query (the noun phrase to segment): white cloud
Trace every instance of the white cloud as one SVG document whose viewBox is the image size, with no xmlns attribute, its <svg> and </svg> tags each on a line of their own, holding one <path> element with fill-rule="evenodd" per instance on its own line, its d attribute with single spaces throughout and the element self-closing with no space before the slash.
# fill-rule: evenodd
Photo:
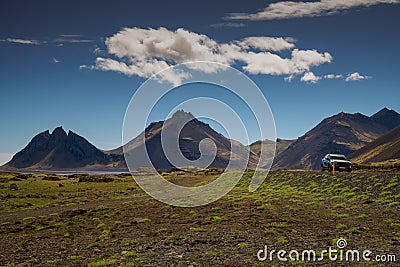
<svg viewBox="0 0 400 267">
<path fill-rule="evenodd" d="M 14 154 L 6 153 L 0 153 L 0 166 L 1 166 L 7 163 L 12 159 L 13 155 Z"/>
<path fill-rule="evenodd" d="M 64 44 L 67 43 L 89 43 L 94 42 L 94 40 L 88 39 L 83 39 L 81 35 L 60 35 L 60 37 L 54 39 L 53 42 L 56 43 Z"/>
<path fill-rule="evenodd" d="M 248 25 L 244 23 L 228 22 L 221 22 L 223 23 L 218 23 L 212 24 L 209 26 L 216 28 L 221 28 L 225 27 L 230 28 L 240 28 L 245 27 Z"/>
<path fill-rule="evenodd" d="M 255 20 L 266 20 L 285 19 L 307 17 L 313 17 L 336 14 L 338 12 L 358 7 L 367 7 L 380 4 L 395 4 L 400 3 L 400 0 L 319 0 L 321 1 L 306 2 L 282 1 L 269 4 L 266 8 L 261 11 L 254 13 L 231 13 L 226 19 Z"/>
<path fill-rule="evenodd" d="M 125 28 L 105 40 L 110 58 L 98 57 L 92 66 L 83 65 L 79 68 L 85 68 L 119 72 L 128 75 L 136 75 L 140 77 L 147 78 L 156 73 L 175 64 L 192 61 L 211 61 L 227 65 L 240 64 L 245 71 L 251 74 L 287 75 L 307 73 L 312 68 L 332 61 L 332 56 L 327 52 L 321 53 L 315 50 L 302 50 L 295 48 L 295 40 L 291 38 L 255 36 L 248 37 L 240 40 L 236 40 L 226 43 L 219 43 L 206 35 L 188 31 L 182 28 L 172 31 L 162 27 L 157 29 L 150 28 L 146 29 L 136 28 Z M 182 79 L 188 78 L 188 73 L 169 74 L 159 78 L 175 84 L 182 83 Z M 223 68 L 219 67 L 202 65 L 201 71 L 211 73 Z M 290 57 L 283 57 L 276 52 L 290 50 Z"/>
<path fill-rule="evenodd" d="M 295 75 L 293 74 L 290 75 L 284 78 L 285 81 L 290 82 L 294 79 Z"/>
<path fill-rule="evenodd" d="M 58 46 L 62 46 L 67 43 L 89 43 L 94 42 L 94 40 L 86 39 L 84 39 L 82 35 L 71 35 L 73 34 L 67 35 L 63 34 L 56 37 L 58 38 L 43 40 L 30 39 L 20 38 L 12 38 L 0 39 L 1 42 L 5 42 L 18 44 L 35 45 L 45 45 L 52 44 L 52 43 Z"/>
<path fill-rule="evenodd" d="M 343 78 L 343 75 L 341 74 L 327 74 L 322 77 L 325 79 L 338 79 Z"/>
<path fill-rule="evenodd" d="M 361 75 L 359 72 L 353 72 L 355 73 L 348 74 L 345 79 L 345 81 L 349 82 L 350 81 L 356 81 L 360 80 L 369 79 L 373 77 Z"/>
<path fill-rule="evenodd" d="M 68 38 L 79 38 L 83 36 L 80 34 L 61 34 L 58 36 Z"/>
<path fill-rule="evenodd" d="M 332 57 L 328 52 L 320 53 L 315 50 L 302 50 L 294 49 L 291 54 L 291 58 L 283 58 L 279 55 L 268 52 L 263 52 L 257 53 L 249 52 L 243 60 L 248 64 L 242 68 L 252 74 L 271 74 L 269 75 L 298 74 L 303 73 L 309 71 L 311 67 L 320 65 L 325 63 L 329 63 L 332 61 Z M 292 80 L 293 77 L 289 79 Z"/>
<path fill-rule="evenodd" d="M 288 74 L 292 73 L 290 65 L 290 59 L 282 58 L 278 55 L 267 52 L 263 52 L 259 53 L 249 52 L 245 59 L 247 65 L 243 67 L 244 70 L 252 74 L 266 74 L 277 75 Z"/>
<path fill-rule="evenodd" d="M 252 48 L 259 49 L 262 51 L 276 51 L 287 50 L 291 49 L 295 47 L 294 41 L 295 40 L 291 38 L 273 37 L 247 37 L 242 40 L 237 42 L 238 45 L 243 48 L 246 49 Z"/>
<path fill-rule="evenodd" d="M 321 81 L 321 77 L 317 76 L 312 72 L 307 72 L 301 77 L 301 81 L 309 83 L 315 83 L 319 81 L 320 79 Z"/>
<path fill-rule="evenodd" d="M 13 38 L 7 38 L 7 39 L 0 40 L 4 42 L 5 42 L 21 44 L 34 45 L 38 45 L 44 43 L 46 43 L 45 42 L 37 40 L 29 39 Z"/>
<path fill-rule="evenodd" d="M 99 54 L 103 52 L 99 47 L 96 47 L 93 51 L 94 54 Z"/>
<path fill-rule="evenodd" d="M 52 60 L 53 64 L 54 62 L 55 64 L 60 62 L 57 58 L 53 57 Z"/>
</svg>

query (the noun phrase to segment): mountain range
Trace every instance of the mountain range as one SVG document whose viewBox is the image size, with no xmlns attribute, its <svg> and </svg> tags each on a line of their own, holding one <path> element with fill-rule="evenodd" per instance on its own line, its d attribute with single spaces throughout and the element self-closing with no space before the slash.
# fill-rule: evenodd
<svg viewBox="0 0 400 267">
<path fill-rule="evenodd" d="M 393 163 L 400 162 L 400 125 L 389 132 L 385 134 L 377 139 L 351 154 L 350 157 L 353 162 L 361 164 L 388 163 Z"/>
<path fill-rule="evenodd" d="M 246 157 L 249 153 L 248 168 L 255 168 L 258 162 L 258 156 L 251 152 L 249 148 L 234 140 L 229 139 L 212 129 L 209 125 L 198 120 L 190 113 L 180 110 L 175 113 L 171 118 L 165 121 L 153 122 L 140 134 L 125 145 L 109 151 L 103 151 L 90 144 L 87 140 L 71 131 L 67 133 L 60 127 L 56 128 L 51 134 L 48 130 L 35 136 L 24 149 L 17 153 L 3 168 L 53 170 L 69 170 L 73 169 L 96 170 L 115 170 L 127 171 L 126 158 L 130 159 L 129 167 L 134 168 L 149 167 L 153 166 L 159 170 L 168 170 L 174 167 L 187 167 L 187 165 L 176 166 L 170 163 L 163 151 L 161 144 L 161 130 L 171 133 L 175 133 L 178 126 L 187 121 L 179 135 L 179 148 L 186 159 L 191 160 L 199 159 L 200 155 L 199 144 L 205 138 L 211 139 L 216 147 L 216 157 L 208 167 L 215 168 L 225 168 L 230 160 L 231 150 L 236 152 L 232 154 L 232 161 L 238 165 L 246 161 Z M 151 164 L 144 159 L 147 149 Z M 170 138 L 167 133 L 166 138 Z"/>
<path fill-rule="evenodd" d="M 323 156 L 328 153 L 339 153 L 347 156 L 391 130 L 398 125 L 400 125 L 400 115 L 396 111 L 385 108 L 370 117 L 359 113 L 351 114 L 342 112 L 324 120 L 304 135 L 300 137 L 275 157 L 274 166 L 278 168 L 318 169 L 320 166 L 320 161 Z"/>
<path fill-rule="evenodd" d="M 386 159 L 398 156 L 398 140 L 400 120 L 400 114 L 395 111 L 385 108 L 371 116 L 367 116 L 359 113 L 351 114 L 343 112 L 323 120 L 319 124 L 302 136 L 294 140 L 277 139 L 276 141 L 267 140 L 257 141 L 248 146 L 244 145 L 237 141 L 229 139 L 214 130 L 207 124 L 196 119 L 191 113 L 180 110 L 167 120 L 152 123 L 140 134 L 124 146 L 126 154 L 130 160 L 129 166 L 134 168 L 149 167 L 149 163 L 143 159 L 143 154 L 147 149 L 149 157 L 154 167 L 160 170 L 168 170 L 175 167 L 167 158 L 163 151 L 161 144 L 161 129 L 171 129 L 173 133 L 181 123 L 187 121 L 180 132 L 179 137 L 179 148 L 186 159 L 193 160 L 200 159 L 199 143 L 206 138 L 212 140 L 216 149 L 216 156 L 209 167 L 216 168 L 226 168 L 233 150 L 232 161 L 239 166 L 249 154 L 249 161 L 247 167 L 251 169 L 255 168 L 260 160 L 261 166 L 273 158 L 272 147 L 276 146 L 275 158 L 273 168 L 281 168 L 318 169 L 322 157 L 327 153 L 340 153 L 357 159 L 375 149 L 374 156 L 362 157 L 368 161 Z M 114 170 L 123 171 L 127 170 L 122 147 L 107 151 L 100 150 L 90 143 L 86 139 L 71 131 L 67 133 L 59 126 L 51 133 L 47 130 L 35 136 L 24 149 L 14 155 L 11 161 L 4 165 L 1 169 L 72 170 L 76 169 L 91 170 Z M 265 158 L 259 159 L 261 152 L 261 146 L 267 152 Z M 387 147 L 391 147 L 392 153 L 384 153 Z M 384 146 L 388 141 L 390 145 Z"/>
</svg>

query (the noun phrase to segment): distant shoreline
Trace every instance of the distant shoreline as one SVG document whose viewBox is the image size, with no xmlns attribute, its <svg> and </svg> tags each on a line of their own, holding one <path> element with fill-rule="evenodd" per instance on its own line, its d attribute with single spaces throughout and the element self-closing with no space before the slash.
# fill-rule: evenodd
<svg viewBox="0 0 400 267">
<path fill-rule="evenodd" d="M 83 174 L 96 175 L 117 174 L 122 174 L 129 173 L 129 171 L 125 170 L 114 171 L 102 170 L 50 170 L 20 170 L 16 169 L 10 170 L 12 169 L 8 170 L 0 170 L 0 173 L 6 173 L 8 172 L 26 174 L 45 174 L 62 175 Z"/>
</svg>

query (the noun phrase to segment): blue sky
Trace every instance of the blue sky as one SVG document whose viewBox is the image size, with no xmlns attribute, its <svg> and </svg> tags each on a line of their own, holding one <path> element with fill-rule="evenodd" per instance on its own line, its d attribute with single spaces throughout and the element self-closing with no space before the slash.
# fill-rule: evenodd
<svg viewBox="0 0 400 267">
<path fill-rule="evenodd" d="M 243 71 L 258 85 L 267 99 L 274 115 L 278 137 L 292 139 L 302 135 L 326 117 L 341 112 L 360 112 L 369 116 L 384 107 L 400 111 L 399 46 L 400 4 L 397 0 L 328 1 L 324 0 L 296 3 L 297 8 L 292 9 L 293 3 L 280 1 L 148 1 L 0 1 L 0 101 L 1 126 L 0 137 L 0 164 L 24 147 L 36 133 L 61 125 L 82 135 L 98 147 L 104 149 L 115 148 L 121 144 L 123 117 L 131 96 L 151 72 L 158 70 L 154 60 L 160 65 L 171 65 L 189 60 L 216 60 Z M 155 38 L 159 45 L 157 51 L 140 44 L 140 34 L 147 38 Z M 127 47 L 135 42 L 143 52 Z M 192 49 L 186 55 L 182 43 Z M 208 49 L 216 49 L 212 55 L 203 52 Z M 171 46 L 171 37 L 177 43 Z M 196 42 L 199 38 L 207 44 Z"/>
</svg>

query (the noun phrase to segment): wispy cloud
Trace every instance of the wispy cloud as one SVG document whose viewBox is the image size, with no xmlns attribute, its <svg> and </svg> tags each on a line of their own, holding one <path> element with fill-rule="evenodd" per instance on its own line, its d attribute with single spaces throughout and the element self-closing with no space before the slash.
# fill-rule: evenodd
<svg viewBox="0 0 400 267">
<path fill-rule="evenodd" d="M 341 74 L 327 74 L 322 77 L 325 79 L 339 79 L 343 78 L 343 75 Z"/>
<path fill-rule="evenodd" d="M 366 76 L 362 75 L 357 72 L 352 73 L 345 76 L 341 74 L 327 74 L 319 76 L 310 71 L 304 73 L 300 79 L 300 81 L 308 83 L 316 83 L 324 79 L 332 80 L 333 79 L 338 79 L 346 81 L 347 82 L 369 79 L 373 78 L 370 76 Z M 285 81 L 290 82 L 295 78 L 296 74 L 292 74 L 284 78 Z"/>
<path fill-rule="evenodd" d="M 98 47 L 96 47 L 93 51 L 94 54 L 101 54 L 103 51 Z"/>
<path fill-rule="evenodd" d="M 91 43 L 96 41 L 94 40 L 85 38 L 81 35 L 77 35 L 72 34 L 68 35 L 64 34 L 62 34 L 57 37 L 52 39 L 39 40 L 37 39 L 16 38 L 12 38 L 0 39 L 1 42 L 14 43 L 14 44 L 35 45 L 47 45 L 54 44 L 58 46 L 63 46 L 64 44 L 83 43 Z"/>
<path fill-rule="evenodd" d="M 60 62 L 57 58 L 53 57 L 52 60 L 52 62 L 56 64 Z"/>
<path fill-rule="evenodd" d="M 240 64 L 243 70 L 250 74 L 284 75 L 301 74 L 307 72 L 312 68 L 332 61 L 332 57 L 329 52 L 319 52 L 315 49 L 309 50 L 297 49 L 293 38 L 258 36 L 253 36 L 225 43 L 220 43 L 206 35 L 193 32 L 181 28 L 174 31 L 164 28 L 150 29 L 136 28 L 125 28 L 105 40 L 109 57 L 97 57 L 95 65 L 80 65 L 81 69 L 94 69 L 119 72 L 128 75 L 134 75 L 146 78 L 172 65 L 190 61 L 212 61 L 227 65 Z M 178 85 L 188 75 L 182 72 L 176 75 L 170 73 L 162 79 Z M 283 57 L 277 52 L 288 50 L 290 57 Z M 206 68 L 199 71 L 214 72 L 218 69 Z"/>
<path fill-rule="evenodd" d="M 58 36 L 68 38 L 79 38 L 83 36 L 84 35 L 78 34 L 61 34 Z"/>
<path fill-rule="evenodd" d="M 314 17 L 330 15 L 353 8 L 362 7 L 367 7 L 380 4 L 395 4 L 400 3 L 400 0 L 321 0 L 319 1 L 307 2 L 283 1 L 272 3 L 262 10 L 255 13 L 231 13 L 224 19 L 243 20 L 269 20 L 284 19 L 308 17 Z"/>
<path fill-rule="evenodd" d="M 65 37 L 65 35 L 63 36 L 61 36 L 53 40 L 54 43 L 63 43 L 61 44 L 70 43 L 91 43 L 95 41 L 96 40 L 87 39 L 72 37 Z"/>
<path fill-rule="evenodd" d="M 349 82 L 350 81 L 355 81 L 369 79 L 373 78 L 370 76 L 361 75 L 359 72 L 353 72 L 355 73 L 348 74 L 345 79 L 345 81 Z"/>
<path fill-rule="evenodd" d="M 47 42 L 31 39 L 13 38 L 7 38 L 5 39 L 1 39 L 2 42 L 14 43 L 17 44 L 34 45 L 39 45 Z"/>
<path fill-rule="evenodd" d="M 244 23 L 228 22 L 222 22 L 220 23 L 211 24 L 210 26 L 216 28 L 240 28 L 245 27 L 248 25 Z"/>
</svg>

